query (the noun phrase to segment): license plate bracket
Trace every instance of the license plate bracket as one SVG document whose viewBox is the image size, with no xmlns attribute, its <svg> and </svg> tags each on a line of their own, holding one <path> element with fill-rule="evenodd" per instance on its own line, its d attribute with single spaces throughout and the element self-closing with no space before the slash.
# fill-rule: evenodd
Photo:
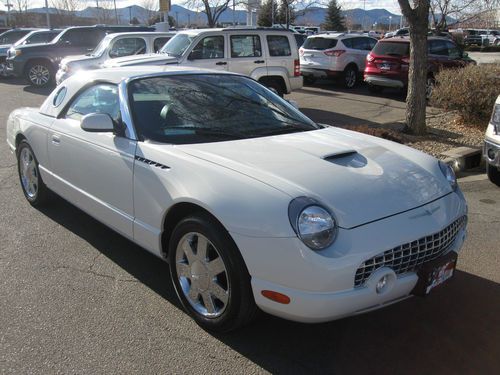
<svg viewBox="0 0 500 375">
<path fill-rule="evenodd" d="M 457 253 L 450 251 L 449 253 L 433 261 L 424 264 L 417 272 L 419 279 L 416 285 L 412 291 L 412 294 L 419 296 L 426 296 L 435 288 L 443 284 L 453 277 L 455 273 L 457 258 Z"/>
</svg>

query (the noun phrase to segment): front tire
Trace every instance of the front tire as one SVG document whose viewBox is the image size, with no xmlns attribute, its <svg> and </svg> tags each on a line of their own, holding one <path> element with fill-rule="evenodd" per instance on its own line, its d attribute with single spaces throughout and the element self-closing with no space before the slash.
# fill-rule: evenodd
<svg viewBox="0 0 500 375">
<path fill-rule="evenodd" d="M 25 76 L 27 80 L 32 86 L 39 87 L 46 87 L 54 81 L 54 75 L 52 66 L 48 62 L 44 61 L 35 61 L 28 64 L 25 70 Z"/>
<path fill-rule="evenodd" d="M 239 328 L 250 322 L 255 316 L 257 309 L 254 301 L 250 283 L 250 276 L 239 251 L 229 234 L 217 221 L 207 214 L 200 213 L 188 217 L 179 222 L 173 231 L 169 245 L 169 265 L 172 282 L 179 298 L 184 308 L 203 329 L 210 331 L 220 333 L 231 331 Z"/>
<path fill-rule="evenodd" d="M 17 154 L 18 166 L 18 172 L 23 192 L 25 197 L 32 206 L 38 207 L 44 204 L 48 198 L 49 191 L 42 179 L 39 170 L 39 165 L 33 151 L 28 143 L 23 139 L 18 146 Z"/>
<path fill-rule="evenodd" d="M 500 172 L 496 167 L 492 166 L 488 163 L 486 163 L 487 174 L 490 181 L 500 187 Z"/>
</svg>

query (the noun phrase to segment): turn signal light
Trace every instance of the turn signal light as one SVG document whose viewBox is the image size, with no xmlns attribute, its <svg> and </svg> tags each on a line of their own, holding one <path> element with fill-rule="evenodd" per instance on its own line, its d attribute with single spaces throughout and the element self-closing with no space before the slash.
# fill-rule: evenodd
<svg viewBox="0 0 500 375">
<path fill-rule="evenodd" d="M 369 53 L 366 58 L 367 61 L 369 62 L 373 62 L 375 60 L 374 56 L 370 53 Z"/>
<path fill-rule="evenodd" d="M 285 304 L 289 304 L 291 300 L 290 299 L 289 297 L 285 295 L 278 292 L 268 290 L 264 290 L 260 292 L 263 296 L 269 299 L 278 303 Z"/>
<path fill-rule="evenodd" d="M 300 60 L 296 59 L 294 61 L 294 76 L 297 77 L 301 75 L 300 68 Z"/>
</svg>

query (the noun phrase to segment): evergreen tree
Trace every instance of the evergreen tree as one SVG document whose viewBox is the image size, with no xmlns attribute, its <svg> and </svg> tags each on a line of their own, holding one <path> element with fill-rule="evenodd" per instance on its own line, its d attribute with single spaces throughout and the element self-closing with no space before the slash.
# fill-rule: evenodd
<svg viewBox="0 0 500 375">
<path fill-rule="evenodd" d="M 322 29 L 326 30 L 335 31 L 344 31 L 346 30 L 344 18 L 341 13 L 341 6 L 337 4 L 337 0 L 330 0 L 328 4 L 327 11 L 324 24 L 322 25 Z"/>
<path fill-rule="evenodd" d="M 259 26 L 268 27 L 272 26 L 272 7 L 274 4 L 274 11 L 275 23 L 278 23 L 277 19 L 278 15 L 278 13 L 277 0 L 268 0 L 263 2 L 261 7 L 259 13 L 258 21 L 257 22 Z"/>
</svg>

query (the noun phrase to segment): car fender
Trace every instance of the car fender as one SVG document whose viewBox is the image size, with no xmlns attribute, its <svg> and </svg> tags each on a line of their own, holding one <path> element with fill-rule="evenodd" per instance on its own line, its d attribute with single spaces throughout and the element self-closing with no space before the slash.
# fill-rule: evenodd
<svg viewBox="0 0 500 375">
<path fill-rule="evenodd" d="M 291 92 L 291 88 L 290 84 L 288 71 L 289 70 L 284 67 L 276 66 L 268 66 L 266 70 L 267 70 L 267 76 L 278 76 L 282 78 L 285 84 L 286 88 L 286 92 Z M 265 76 L 261 76 L 259 79 L 264 77 Z"/>
<path fill-rule="evenodd" d="M 268 76 L 268 71 L 267 67 L 261 67 L 263 66 L 256 68 L 251 72 L 250 77 L 255 80 L 258 81 L 262 78 Z"/>
</svg>

